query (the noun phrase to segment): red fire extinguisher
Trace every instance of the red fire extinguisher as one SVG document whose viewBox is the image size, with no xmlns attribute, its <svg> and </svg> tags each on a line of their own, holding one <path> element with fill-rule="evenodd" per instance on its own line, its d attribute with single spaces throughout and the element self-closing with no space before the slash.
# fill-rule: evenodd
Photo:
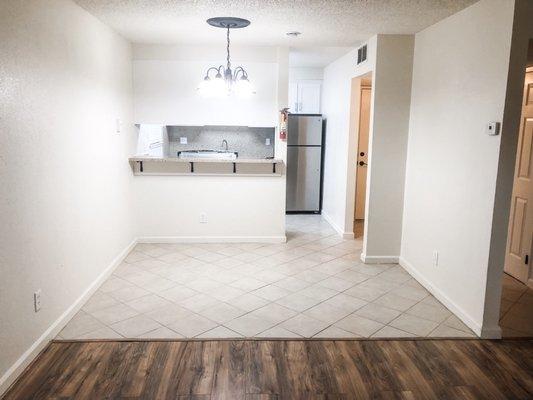
<svg viewBox="0 0 533 400">
<path fill-rule="evenodd" d="M 287 130 L 288 112 L 289 108 L 283 108 L 280 112 L 280 127 L 279 136 L 280 140 L 286 140 L 287 138 Z"/>
</svg>

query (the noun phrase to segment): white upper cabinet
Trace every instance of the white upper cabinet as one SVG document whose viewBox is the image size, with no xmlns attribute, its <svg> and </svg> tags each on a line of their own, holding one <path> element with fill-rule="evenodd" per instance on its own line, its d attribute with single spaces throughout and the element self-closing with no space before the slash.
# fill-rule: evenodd
<svg viewBox="0 0 533 400">
<path fill-rule="evenodd" d="M 290 84 L 289 91 L 289 102 L 290 112 L 304 114 L 321 114 L 321 90 L 322 80 L 300 80 Z"/>
</svg>

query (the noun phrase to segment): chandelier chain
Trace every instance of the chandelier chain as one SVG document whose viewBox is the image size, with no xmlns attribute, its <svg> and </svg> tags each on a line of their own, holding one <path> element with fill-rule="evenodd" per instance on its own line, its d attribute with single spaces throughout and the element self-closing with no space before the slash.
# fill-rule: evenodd
<svg viewBox="0 0 533 400">
<path fill-rule="evenodd" d="M 231 65 L 230 60 L 230 28 L 228 25 L 227 30 L 227 67 L 229 70 Z"/>
</svg>

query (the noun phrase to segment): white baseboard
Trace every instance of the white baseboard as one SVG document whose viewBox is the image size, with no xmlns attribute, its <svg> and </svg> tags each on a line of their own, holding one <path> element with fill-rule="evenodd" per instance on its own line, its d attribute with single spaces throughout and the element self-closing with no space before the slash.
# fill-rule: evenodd
<svg viewBox="0 0 533 400">
<path fill-rule="evenodd" d="M 96 291 L 105 280 L 111 275 L 114 270 L 126 257 L 136 244 L 138 240 L 133 240 L 109 265 L 89 286 L 79 298 L 37 339 L 7 371 L 0 379 L 0 396 L 6 392 L 7 390 L 24 370 L 45 347 L 63 328 L 85 303 Z"/>
<path fill-rule="evenodd" d="M 322 216 L 332 227 L 343 239 L 354 239 L 354 233 L 345 231 L 338 226 L 328 214 L 323 211 L 322 212 Z"/>
<path fill-rule="evenodd" d="M 501 330 L 499 327 L 482 329 L 482 325 L 479 323 L 453 301 L 442 291 L 430 282 L 417 271 L 414 266 L 402 257 L 400 257 L 399 260 L 400 265 L 415 279 L 423 286 L 438 300 L 443 304 L 451 311 L 477 335 L 483 338 L 492 339 L 496 339 L 501 338 Z"/>
<path fill-rule="evenodd" d="M 361 255 L 361 259 L 364 263 L 369 264 L 398 264 L 399 262 L 399 257 L 397 256 L 367 256 L 366 254 L 362 253 Z"/>
<path fill-rule="evenodd" d="M 285 235 L 281 235 L 277 236 L 152 236 L 142 237 L 138 238 L 137 243 L 284 243 L 288 240 Z"/>
</svg>

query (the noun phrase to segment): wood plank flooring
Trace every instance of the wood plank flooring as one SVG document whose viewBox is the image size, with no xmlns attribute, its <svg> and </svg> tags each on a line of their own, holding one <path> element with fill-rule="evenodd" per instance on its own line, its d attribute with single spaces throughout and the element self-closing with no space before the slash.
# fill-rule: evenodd
<svg viewBox="0 0 533 400">
<path fill-rule="evenodd" d="M 268 341 L 236 341 L 130 341 L 52 342 L 6 394 L 4 400 L 23 399 L 163 399 L 212 400 L 216 399 L 273 400 L 287 399 L 318 400 L 377 399 L 533 399 L 533 340 L 504 340 L 500 341 L 454 340 Z"/>
</svg>

